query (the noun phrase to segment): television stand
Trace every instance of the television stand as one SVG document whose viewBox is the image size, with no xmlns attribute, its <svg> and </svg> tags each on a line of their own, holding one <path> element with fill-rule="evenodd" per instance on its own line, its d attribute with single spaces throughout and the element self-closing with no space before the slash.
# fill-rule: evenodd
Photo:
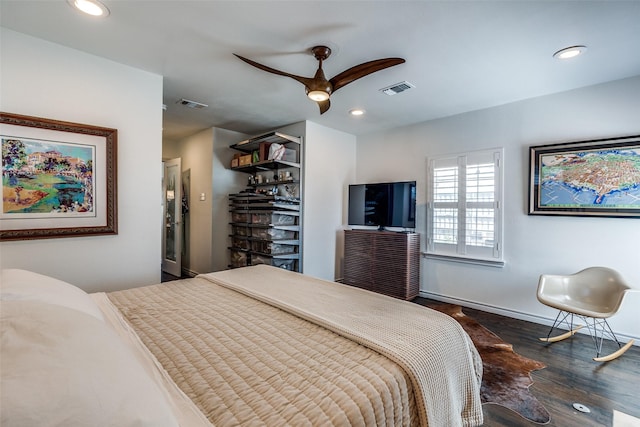
<svg viewBox="0 0 640 427">
<path fill-rule="evenodd" d="M 344 251 L 344 268 L 343 283 L 402 299 L 411 300 L 419 295 L 419 273 L 420 251 L 419 234 L 372 230 L 345 230 Z"/>
</svg>

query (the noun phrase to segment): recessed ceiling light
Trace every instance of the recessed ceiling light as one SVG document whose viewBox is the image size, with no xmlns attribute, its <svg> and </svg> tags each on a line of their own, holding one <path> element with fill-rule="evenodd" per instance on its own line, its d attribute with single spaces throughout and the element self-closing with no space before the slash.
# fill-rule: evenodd
<svg viewBox="0 0 640 427">
<path fill-rule="evenodd" d="M 562 49 L 554 53 L 553 57 L 557 59 L 570 59 L 582 54 L 587 50 L 586 46 L 579 45 L 577 46 L 573 46 Z"/>
<path fill-rule="evenodd" d="M 361 116 L 365 114 L 365 110 L 361 109 L 351 109 L 349 112 L 350 115 L 355 116 Z"/>
<path fill-rule="evenodd" d="M 68 4 L 80 11 L 89 15 L 97 17 L 105 17 L 109 15 L 109 9 L 103 4 L 97 0 L 67 0 Z"/>
</svg>

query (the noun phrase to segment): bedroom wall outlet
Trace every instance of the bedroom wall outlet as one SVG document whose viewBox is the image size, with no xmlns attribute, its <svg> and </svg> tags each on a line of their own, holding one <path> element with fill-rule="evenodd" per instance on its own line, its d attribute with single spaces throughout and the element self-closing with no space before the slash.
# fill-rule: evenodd
<svg viewBox="0 0 640 427">
<path fill-rule="evenodd" d="M 201 193 L 200 196 L 200 201 L 205 201 L 206 199 L 205 193 Z"/>
</svg>

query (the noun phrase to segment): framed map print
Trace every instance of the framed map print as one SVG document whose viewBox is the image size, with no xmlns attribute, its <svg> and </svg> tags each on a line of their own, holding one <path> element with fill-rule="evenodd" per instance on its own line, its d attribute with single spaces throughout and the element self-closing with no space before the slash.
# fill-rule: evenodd
<svg viewBox="0 0 640 427">
<path fill-rule="evenodd" d="M 117 130 L 95 126 L 6 113 L 0 113 L 0 141 L 2 148 L 2 203 L 0 207 L 0 240 L 20 240 L 110 234 L 117 234 L 116 179 Z"/>
<path fill-rule="evenodd" d="M 537 215 L 599 216 L 606 217 L 640 217 L 640 135 L 618 138 L 604 139 L 530 147 L 530 168 L 529 215 Z"/>
</svg>

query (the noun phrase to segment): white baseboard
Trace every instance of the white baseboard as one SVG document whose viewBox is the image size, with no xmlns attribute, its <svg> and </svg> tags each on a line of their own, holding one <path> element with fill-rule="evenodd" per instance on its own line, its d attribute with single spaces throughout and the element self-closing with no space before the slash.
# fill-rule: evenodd
<svg viewBox="0 0 640 427">
<path fill-rule="evenodd" d="M 545 325 L 550 327 L 555 319 L 542 316 L 525 313 L 513 310 L 463 299 L 445 296 L 438 294 L 421 290 L 418 294 L 422 297 L 448 303 L 460 305 L 487 312 L 539 324 Z M 620 342 L 628 342 L 633 338 L 635 346 L 640 346 L 640 337 L 629 335 L 614 331 Z M 577 333 L 589 334 L 585 327 Z"/>
</svg>

